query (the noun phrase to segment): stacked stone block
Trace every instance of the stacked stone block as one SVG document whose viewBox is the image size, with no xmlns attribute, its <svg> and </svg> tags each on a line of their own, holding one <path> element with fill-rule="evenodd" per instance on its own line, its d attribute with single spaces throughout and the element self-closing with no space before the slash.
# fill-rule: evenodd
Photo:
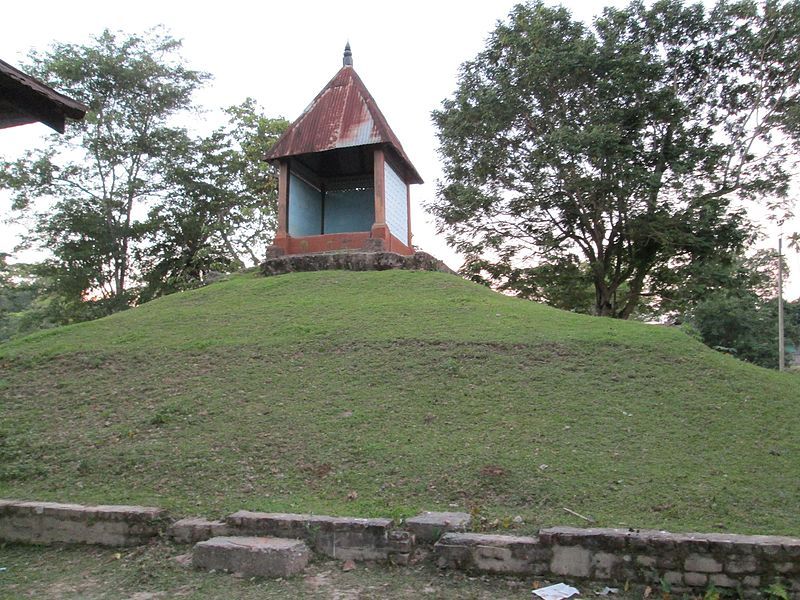
<svg viewBox="0 0 800 600">
<path fill-rule="evenodd" d="M 216 537 L 197 543 L 193 551 L 192 564 L 197 568 L 209 570 L 218 570 L 251 576 L 268 577 L 288 577 L 302 572 L 307 566 L 310 556 L 309 550 L 304 542 L 299 540 L 262 537 L 238 537 Z"/>
<path fill-rule="evenodd" d="M 166 512 L 161 508 L 133 506 L 92 506 L 47 502 L 30 502 L 0 501 L 0 540 L 39 544 L 62 543 L 81 543 L 108 546 L 129 546 L 143 544 L 162 530 L 166 522 Z"/>
<path fill-rule="evenodd" d="M 421 543 L 436 541 L 433 552 L 440 567 L 510 575 L 534 576 L 553 579 L 668 584 L 675 593 L 711 587 L 741 591 L 750 596 L 779 581 L 793 598 L 800 598 L 800 539 L 775 536 L 747 536 L 727 534 L 675 534 L 659 531 L 620 529 L 557 527 L 542 529 L 536 537 L 464 533 L 470 517 L 463 513 L 426 513 L 407 520 L 407 530 L 394 529 L 390 519 L 371 519 L 241 511 L 230 515 L 224 522 L 191 517 L 173 523 L 166 532 L 177 543 L 198 543 L 198 566 L 247 572 L 252 562 L 254 574 L 295 572 L 307 558 L 306 544 L 319 554 L 341 560 L 374 560 L 408 564 L 418 535 Z M 166 512 L 159 508 L 131 506 L 86 506 L 75 504 L 0 500 L 0 541 L 32 543 L 81 543 L 114 546 L 139 545 L 162 533 L 167 525 Z"/>
<path fill-rule="evenodd" d="M 210 521 L 206 519 L 198 517 L 188 517 L 175 522 L 167 529 L 167 535 L 175 542 L 181 544 L 193 544 L 210 539 L 210 538 L 226 536 L 231 534 L 229 526 L 225 523 L 221 521 Z"/>
<path fill-rule="evenodd" d="M 439 567 L 500 574 L 533 575 L 543 574 L 547 572 L 551 554 L 550 549 L 541 545 L 537 537 L 514 536 L 468 533 L 447 533 L 441 537 L 434 547 Z"/>
<path fill-rule="evenodd" d="M 400 563 L 405 563 L 412 548 L 412 538 L 405 532 L 392 531 L 392 519 L 376 518 L 371 519 L 300 514 L 266 513 L 246 511 L 239 511 L 227 517 L 226 522 L 231 530 L 240 534 L 292 538 L 305 540 L 314 551 L 329 557 L 344 560 L 369 560 L 384 561 L 389 560 Z"/>
<path fill-rule="evenodd" d="M 405 523 L 406 528 L 412 533 L 418 543 L 431 544 L 435 543 L 444 533 L 453 532 L 463 532 L 469 529 L 471 522 L 471 517 L 468 513 L 458 512 L 425 512 L 417 516 L 407 519 Z"/>
</svg>

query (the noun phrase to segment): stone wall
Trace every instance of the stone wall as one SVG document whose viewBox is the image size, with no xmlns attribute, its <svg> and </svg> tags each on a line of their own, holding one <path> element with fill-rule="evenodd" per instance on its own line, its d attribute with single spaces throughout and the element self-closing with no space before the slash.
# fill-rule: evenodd
<svg viewBox="0 0 800 600">
<path fill-rule="evenodd" d="M 774 536 L 746 536 L 727 534 L 676 534 L 658 531 L 616 529 L 556 527 L 541 530 L 537 537 L 528 537 L 451 533 L 446 534 L 434 545 L 439 566 L 491 573 L 511 573 L 544 577 L 624 583 L 659 584 L 663 581 L 675 592 L 706 588 L 710 585 L 724 589 L 740 589 L 746 592 L 755 593 L 775 582 L 780 582 L 793 593 L 793 597 L 800 597 L 800 539 Z"/>
<path fill-rule="evenodd" d="M 262 274 L 266 276 L 279 275 L 294 272 L 331 270 L 373 271 L 396 269 L 435 271 L 453 273 L 444 263 L 431 255 L 423 252 L 418 252 L 409 256 L 405 256 L 391 252 L 352 251 L 312 254 L 303 254 L 287 255 L 268 258 L 260 267 Z"/>
<path fill-rule="evenodd" d="M 166 514 L 162 509 L 150 507 L 126 506 L 90 506 L 44 502 L 23 502 L 0 500 L 0 540 L 40 544 L 45 544 L 61 542 L 94 544 L 108 546 L 128 546 L 141 544 L 163 531 Z"/>
<path fill-rule="evenodd" d="M 558 527 L 543 529 L 534 537 L 463 532 L 469 525 L 469 515 L 462 513 L 425 513 L 407 521 L 405 528 L 397 528 L 391 519 L 345 517 L 240 511 L 219 522 L 190 517 L 170 524 L 161 508 L 127 506 L 101 506 L 0 500 L 0 541 L 50 544 L 58 542 L 120 546 L 140 544 L 163 532 L 177 543 L 194 543 L 221 536 L 265 536 L 303 540 L 316 553 L 340 560 L 376 560 L 408 565 L 415 550 L 415 532 L 419 546 L 434 543 L 433 554 L 439 566 L 491 574 L 514 575 L 555 580 L 668 585 L 673 592 L 700 591 L 712 585 L 719 589 L 739 590 L 744 596 L 754 596 L 775 582 L 782 584 L 792 598 L 800 599 L 800 539 L 774 536 L 747 536 L 728 534 L 680 534 L 643 530 Z"/>
</svg>

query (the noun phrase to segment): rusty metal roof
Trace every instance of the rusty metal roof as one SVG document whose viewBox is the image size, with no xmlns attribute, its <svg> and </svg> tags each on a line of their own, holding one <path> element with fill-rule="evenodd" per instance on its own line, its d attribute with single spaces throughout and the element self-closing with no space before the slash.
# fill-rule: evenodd
<svg viewBox="0 0 800 600">
<path fill-rule="evenodd" d="M 26 74 L 0 59 L 0 128 L 13 126 L 40 121 L 63 134 L 66 117 L 79 120 L 84 117 L 88 109 L 85 105 L 54 90 L 40 81 Z"/>
<path fill-rule="evenodd" d="M 364 84 L 351 65 L 345 64 L 316 97 L 297 120 L 292 123 L 266 156 L 268 161 L 286 157 L 364 145 L 385 144 L 394 149 L 407 171 L 407 180 L 411 183 L 423 183 L 422 179 L 403 149 L 399 141 Z"/>
</svg>

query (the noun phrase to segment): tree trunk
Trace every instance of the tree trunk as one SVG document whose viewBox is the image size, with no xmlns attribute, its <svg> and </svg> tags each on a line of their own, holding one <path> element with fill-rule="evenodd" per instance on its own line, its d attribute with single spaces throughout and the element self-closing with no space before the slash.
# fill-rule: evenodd
<svg viewBox="0 0 800 600">
<path fill-rule="evenodd" d="M 597 316 L 615 317 L 614 294 L 609 288 L 604 281 L 598 281 L 596 278 L 595 283 L 596 299 L 595 312 Z"/>
</svg>

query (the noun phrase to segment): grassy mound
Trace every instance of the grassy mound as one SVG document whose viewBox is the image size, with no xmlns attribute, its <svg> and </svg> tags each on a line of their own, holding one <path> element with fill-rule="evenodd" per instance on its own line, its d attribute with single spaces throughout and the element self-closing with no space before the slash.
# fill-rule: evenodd
<svg viewBox="0 0 800 600">
<path fill-rule="evenodd" d="M 43 332 L 0 346 L 0 497 L 83 502 L 154 504 L 179 513 L 213 516 L 239 509 L 366 515 L 405 516 L 422 509 L 470 509 L 501 521 L 520 514 L 529 526 L 583 523 L 564 508 L 594 517 L 600 525 L 800 535 L 796 518 L 800 495 L 800 378 L 756 368 L 708 349 L 678 331 L 662 327 L 576 315 L 507 297 L 449 275 L 421 271 L 301 273 L 273 278 L 244 275 L 192 292 L 174 295 L 98 321 Z"/>
</svg>

